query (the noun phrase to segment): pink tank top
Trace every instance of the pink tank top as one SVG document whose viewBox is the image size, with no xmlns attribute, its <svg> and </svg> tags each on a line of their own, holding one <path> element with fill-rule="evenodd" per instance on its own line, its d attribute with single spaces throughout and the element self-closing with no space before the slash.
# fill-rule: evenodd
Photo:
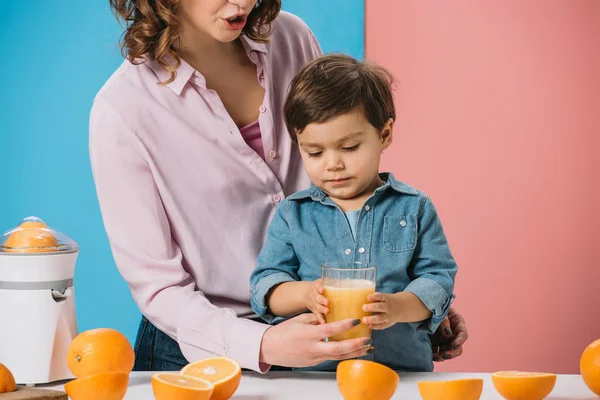
<svg viewBox="0 0 600 400">
<path fill-rule="evenodd" d="M 248 145 L 264 160 L 265 158 L 259 122 L 255 120 L 255 122 L 240 128 L 240 132 L 243 138 Z"/>
</svg>

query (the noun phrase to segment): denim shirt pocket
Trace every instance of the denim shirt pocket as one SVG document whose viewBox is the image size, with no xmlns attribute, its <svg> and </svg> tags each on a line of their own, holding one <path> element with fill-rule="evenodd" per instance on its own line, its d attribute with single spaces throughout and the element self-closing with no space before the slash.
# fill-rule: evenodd
<svg viewBox="0 0 600 400">
<path fill-rule="evenodd" d="M 410 214 L 405 216 L 384 216 L 383 242 L 385 249 L 391 252 L 400 252 L 409 251 L 415 249 L 417 240 L 417 214 Z"/>
</svg>

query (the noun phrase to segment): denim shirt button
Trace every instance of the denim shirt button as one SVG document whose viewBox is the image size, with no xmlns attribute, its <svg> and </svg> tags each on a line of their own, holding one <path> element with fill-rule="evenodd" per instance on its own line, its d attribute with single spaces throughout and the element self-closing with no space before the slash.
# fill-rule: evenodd
<svg viewBox="0 0 600 400">
<path fill-rule="evenodd" d="M 346 255 L 350 255 L 352 251 L 350 250 L 352 249 L 346 249 L 345 252 Z"/>
<path fill-rule="evenodd" d="M 402 220 L 401 219 L 400 224 L 402 227 L 406 227 L 407 223 L 405 220 Z"/>
<path fill-rule="evenodd" d="M 364 254 L 365 252 L 365 248 L 362 247 L 358 249 L 358 251 L 360 254 Z"/>
<path fill-rule="evenodd" d="M 369 211 L 370 210 L 370 206 L 368 205 L 365 206 L 365 211 Z"/>
</svg>

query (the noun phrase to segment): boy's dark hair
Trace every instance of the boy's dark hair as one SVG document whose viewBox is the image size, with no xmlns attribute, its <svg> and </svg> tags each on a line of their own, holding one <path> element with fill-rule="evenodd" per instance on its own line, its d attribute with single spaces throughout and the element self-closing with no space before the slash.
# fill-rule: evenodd
<svg viewBox="0 0 600 400">
<path fill-rule="evenodd" d="M 284 109 L 285 123 L 293 142 L 297 143 L 296 135 L 301 133 L 309 123 L 323 123 L 361 106 L 367 119 L 371 125 L 378 129 L 382 129 L 389 118 L 396 118 L 391 86 L 393 82 L 393 77 L 385 68 L 366 62 L 361 62 L 349 56 L 338 54 L 331 54 L 316 58 L 303 67 L 291 82 L 290 89 L 285 102 Z"/>
</svg>

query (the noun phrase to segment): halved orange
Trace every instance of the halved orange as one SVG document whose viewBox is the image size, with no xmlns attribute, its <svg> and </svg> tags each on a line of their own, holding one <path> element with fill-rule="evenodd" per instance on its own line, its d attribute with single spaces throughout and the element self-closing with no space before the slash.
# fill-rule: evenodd
<svg viewBox="0 0 600 400">
<path fill-rule="evenodd" d="M 547 397 L 554 388 L 556 380 L 556 374 L 548 373 L 527 372 L 519 371 L 501 371 L 496 372 L 491 375 L 493 385 L 501 396 L 508 400 L 541 400 Z"/>
<path fill-rule="evenodd" d="M 10 234 L 4 245 L 6 252 L 24 253 L 31 252 L 50 252 L 57 251 L 58 241 L 54 234 L 43 222 L 31 221 L 27 221 L 22 224 Z"/>
<path fill-rule="evenodd" d="M 399 381 L 399 375 L 392 369 L 382 364 L 376 362 L 365 360 L 345 360 L 338 364 L 336 371 L 336 379 L 340 392 L 345 400 L 387 400 L 391 398 L 397 389 Z"/>
<path fill-rule="evenodd" d="M 185 376 L 175 372 L 162 372 L 153 374 L 151 379 L 153 392 L 156 400 L 210 400 L 214 390 L 214 385 L 211 383 L 202 379 L 189 376 Z"/>
<path fill-rule="evenodd" d="M 127 392 L 129 379 L 129 373 L 123 372 L 108 372 L 75 379 L 65 384 L 64 387 L 67 394 L 72 400 L 122 400 Z"/>
<path fill-rule="evenodd" d="M 180 375 L 190 376 L 200 378 L 210 382 L 215 386 L 211 400 L 226 400 L 233 396 L 239 385 L 242 377 L 241 370 L 241 366 L 235 360 L 225 357 L 214 357 L 190 363 L 180 371 Z"/>
<path fill-rule="evenodd" d="M 11 392 L 16 390 L 16 384 L 15 379 L 11 371 L 4 365 L 0 362 L 0 394 L 3 393 Z"/>
<path fill-rule="evenodd" d="M 483 389 L 483 379 L 458 379 L 456 380 L 428 381 L 422 381 L 418 382 L 419 391 L 423 400 L 479 400 Z"/>
</svg>

